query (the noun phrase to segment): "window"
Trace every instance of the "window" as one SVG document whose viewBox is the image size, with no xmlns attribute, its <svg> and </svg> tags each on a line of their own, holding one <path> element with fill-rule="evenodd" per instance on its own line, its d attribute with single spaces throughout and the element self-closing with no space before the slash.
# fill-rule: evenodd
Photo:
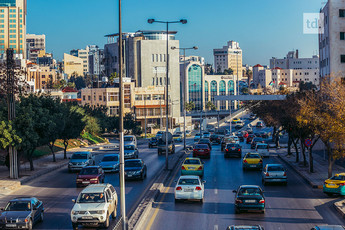
<svg viewBox="0 0 345 230">
<path fill-rule="evenodd" d="M 12 24 L 8 27 L 12 28 L 16 28 L 16 25 L 14 24 Z"/>
<path fill-rule="evenodd" d="M 341 55 L 341 63 L 345 63 L 345 55 Z"/>
<path fill-rule="evenodd" d="M 4 15 L 2 14 L 1 13 L 0 18 L 4 18 Z"/>
<path fill-rule="evenodd" d="M 345 9 L 339 9 L 339 17 L 345 17 Z"/>
<path fill-rule="evenodd" d="M 10 40 L 10 43 L 16 43 L 16 40 Z"/>
<path fill-rule="evenodd" d="M 91 100 L 91 96 L 88 96 L 88 100 L 90 101 Z"/>
<path fill-rule="evenodd" d="M 345 40 L 345 32 L 340 32 L 340 40 Z"/>
<path fill-rule="evenodd" d="M 152 54 L 152 62 L 154 62 L 155 61 L 154 56 L 154 54 Z"/>
<path fill-rule="evenodd" d="M 102 101 L 102 95 L 99 95 L 99 101 Z"/>
</svg>

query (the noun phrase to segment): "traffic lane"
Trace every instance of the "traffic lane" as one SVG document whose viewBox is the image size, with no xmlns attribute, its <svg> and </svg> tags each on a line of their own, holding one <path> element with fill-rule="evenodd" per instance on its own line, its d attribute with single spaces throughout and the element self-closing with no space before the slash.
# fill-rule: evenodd
<svg viewBox="0 0 345 230">
<path fill-rule="evenodd" d="M 287 186 L 277 184 L 264 186 L 261 183 L 261 174 L 257 171 L 242 171 L 242 159 L 225 159 L 219 148 L 215 147 L 212 151 L 212 156 L 210 160 L 205 160 L 205 178 L 207 182 L 205 185 L 205 199 L 203 204 L 192 202 L 174 203 L 174 183 L 170 188 L 163 201 L 157 204 L 159 211 L 151 227 L 151 229 L 171 229 L 176 229 L 188 227 L 188 229 L 225 229 L 228 225 L 237 224 L 260 224 L 267 229 L 309 229 L 318 224 L 344 224 L 344 222 L 335 212 L 331 206 L 332 200 L 323 195 L 322 191 L 313 189 L 307 184 L 295 173 L 289 170 L 288 175 L 289 182 Z M 247 213 L 235 214 L 234 209 L 234 195 L 232 191 L 242 184 L 252 184 L 261 186 L 265 190 L 266 204 L 266 214 L 254 213 Z M 264 159 L 264 164 L 269 163 L 279 163 L 278 159 L 272 157 L 268 159 Z M 243 154 L 251 149 L 245 144 Z M 178 180 L 178 174 L 173 180 Z"/>
<path fill-rule="evenodd" d="M 71 229 L 70 212 L 73 206 L 72 199 L 75 199 L 83 188 L 76 188 L 75 182 L 76 178 L 76 173 L 68 173 L 67 167 L 52 172 L 39 178 L 24 186 L 11 195 L 0 200 L 1 208 L 5 205 L 7 201 L 15 197 L 30 196 L 34 196 L 40 199 L 44 202 L 45 212 L 45 221 L 34 227 L 38 229 Z M 154 177 L 158 170 L 161 168 L 165 161 L 164 155 L 159 157 L 158 158 L 157 149 L 144 149 L 139 153 L 141 158 L 145 161 L 148 167 L 148 172 L 147 177 L 144 182 L 140 181 L 126 182 L 126 189 L 127 213 L 140 197 L 141 193 Z M 115 174 L 106 174 L 105 182 L 110 183 L 114 185 L 119 195 L 119 178 L 117 173 Z M 105 154 L 110 153 L 106 151 L 96 152 L 96 163 Z"/>
</svg>

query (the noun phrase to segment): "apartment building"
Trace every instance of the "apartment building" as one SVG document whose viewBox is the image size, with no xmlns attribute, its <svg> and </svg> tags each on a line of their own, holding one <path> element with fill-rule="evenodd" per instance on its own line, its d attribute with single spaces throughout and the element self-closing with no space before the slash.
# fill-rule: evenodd
<svg viewBox="0 0 345 230">
<path fill-rule="evenodd" d="M 337 76 L 345 78 L 345 0 L 328 0 L 325 6 L 321 9 L 320 13 L 324 13 L 324 19 L 322 25 L 324 29 L 324 33 L 319 34 L 319 43 L 320 65 L 320 76 L 323 77 L 331 75 Z"/>
<path fill-rule="evenodd" d="M 43 51 L 45 52 L 46 50 L 46 38 L 44 34 L 43 35 L 27 34 L 26 37 L 26 47 L 27 51 L 26 56 L 29 61 L 36 63 L 40 52 Z"/>
<path fill-rule="evenodd" d="M 213 50 L 214 58 L 214 63 L 215 71 L 218 73 L 223 73 L 225 69 L 226 70 L 230 68 L 233 70 L 233 75 L 239 76 L 239 78 L 242 78 L 242 60 L 243 54 L 238 42 L 232 41 L 228 41 L 227 46 L 223 46 L 223 48 L 219 49 L 215 49 Z"/>
<path fill-rule="evenodd" d="M 84 65 L 84 61 L 82 58 L 76 57 L 76 56 L 64 53 L 64 57 L 63 61 L 64 67 L 64 73 L 68 75 L 68 79 L 69 78 L 75 73 L 79 76 L 84 76 L 84 69 L 85 71 Z"/>
<path fill-rule="evenodd" d="M 299 55 L 299 51 L 297 50 L 295 51 L 291 51 L 283 58 L 276 58 L 274 57 L 270 59 L 270 67 L 273 69 L 277 67 L 283 69 L 296 69 L 294 70 L 301 69 L 319 69 L 319 57 L 316 55 L 314 55 L 310 58 L 300 58 Z"/>
</svg>

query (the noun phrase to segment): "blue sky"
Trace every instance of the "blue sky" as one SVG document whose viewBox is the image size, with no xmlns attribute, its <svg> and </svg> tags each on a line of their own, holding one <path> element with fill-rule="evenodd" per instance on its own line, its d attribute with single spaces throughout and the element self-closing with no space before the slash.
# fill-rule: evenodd
<svg viewBox="0 0 345 230">
<path fill-rule="evenodd" d="M 289 50 L 300 49 L 300 57 L 307 57 L 317 53 L 318 47 L 317 35 L 311 35 L 303 34 L 303 13 L 318 13 L 324 0 L 215 0 L 211 1 L 201 0 L 122 0 L 123 32 L 134 32 L 138 30 L 164 30 L 164 24 L 147 24 L 147 18 L 153 18 L 160 20 L 178 20 L 184 18 L 189 22 L 185 25 L 180 24 L 170 25 L 171 30 L 178 31 L 177 37 L 180 41 L 180 47 L 187 47 L 198 46 L 199 50 L 189 52 L 191 54 L 205 57 L 206 62 L 213 63 L 213 48 L 220 48 L 226 44 L 228 40 L 238 41 L 243 51 L 243 63 L 254 65 L 258 63 L 267 65 L 271 56 L 284 57 Z M 107 40 L 103 35 L 118 32 L 118 0 L 28 0 L 27 33 L 46 34 L 47 52 L 53 52 L 55 58 L 61 60 L 64 52 L 69 53 L 70 49 L 84 48 L 89 44 L 95 44 L 103 47 Z"/>
</svg>

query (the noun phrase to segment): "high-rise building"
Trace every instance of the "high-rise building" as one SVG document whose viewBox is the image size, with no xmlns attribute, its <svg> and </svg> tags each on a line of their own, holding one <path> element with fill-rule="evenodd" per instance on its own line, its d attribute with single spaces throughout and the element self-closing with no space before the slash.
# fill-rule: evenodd
<svg viewBox="0 0 345 230">
<path fill-rule="evenodd" d="M 327 4 L 321 9 L 320 13 L 324 14 L 323 26 L 324 32 L 325 33 L 319 34 L 319 44 L 320 66 L 320 76 L 323 77 L 331 75 L 337 76 L 345 78 L 345 12 L 345 0 L 328 0 Z"/>
<path fill-rule="evenodd" d="M 242 76 L 242 50 L 240 47 L 238 42 L 232 41 L 228 41 L 227 46 L 223 46 L 223 48 L 219 49 L 215 49 L 213 50 L 214 58 L 214 63 L 215 71 L 218 73 L 224 73 L 224 70 L 232 69 L 233 73 L 232 74 L 238 76 L 241 80 Z"/>
<path fill-rule="evenodd" d="M 104 74 L 104 65 L 102 62 L 102 61 L 104 58 L 104 50 L 99 48 L 97 45 L 90 45 L 89 48 L 89 52 L 88 65 L 89 69 L 88 71 L 91 75 L 100 77 L 99 78 L 101 81 Z"/>
<path fill-rule="evenodd" d="M 7 48 L 13 48 L 16 54 L 22 54 L 24 59 L 26 56 L 26 24 L 27 4 L 27 0 L 1 0 L 0 3 L 0 54 L 4 54 Z"/>
<path fill-rule="evenodd" d="M 27 54 L 26 58 L 32 62 L 37 62 L 38 54 L 39 56 L 40 51 L 45 51 L 46 47 L 46 39 L 44 33 L 43 35 L 27 34 L 26 37 L 26 42 Z"/>
<path fill-rule="evenodd" d="M 123 72 L 125 76 L 132 79 L 135 83 L 135 87 L 161 87 L 166 85 L 166 66 L 167 62 L 166 51 L 166 43 L 167 35 L 165 31 L 138 31 L 134 33 L 123 33 L 124 49 L 124 55 Z M 179 54 L 178 50 L 169 50 L 169 96 L 172 107 L 172 118 L 180 118 L 180 88 L 179 65 Z M 108 41 L 104 48 L 104 55 L 105 73 L 108 77 L 113 73 L 118 73 L 118 34 L 114 34 L 110 35 L 107 35 Z M 169 31 L 168 37 L 169 39 L 169 46 L 179 47 L 179 41 L 175 39 L 176 31 Z"/>
</svg>

